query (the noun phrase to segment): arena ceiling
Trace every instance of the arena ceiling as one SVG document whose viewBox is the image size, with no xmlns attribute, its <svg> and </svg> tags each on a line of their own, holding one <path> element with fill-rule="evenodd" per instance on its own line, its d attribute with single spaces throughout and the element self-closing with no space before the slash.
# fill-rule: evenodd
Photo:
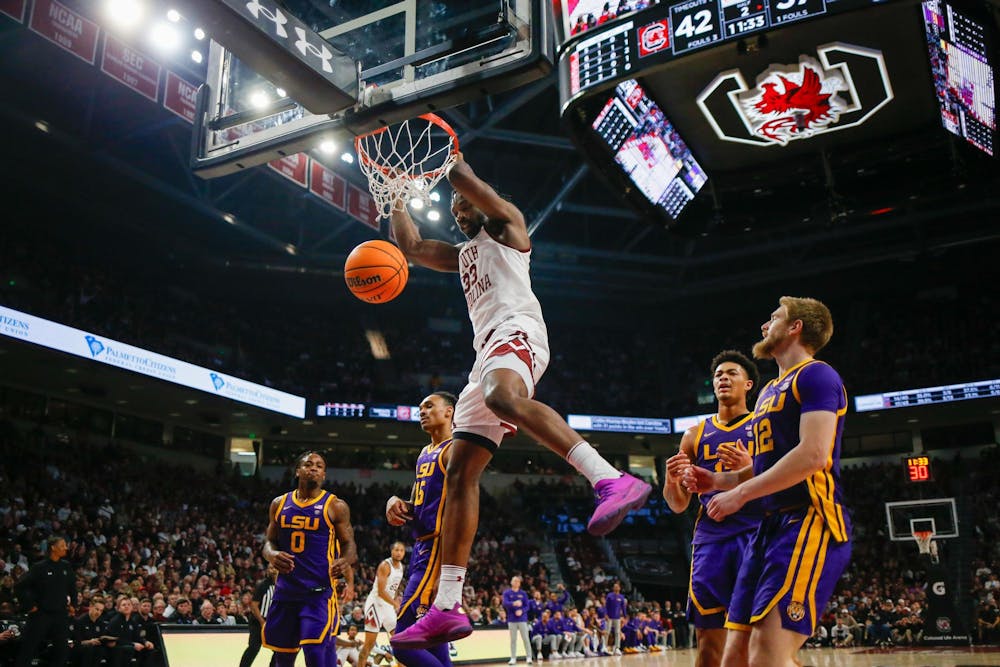
<svg viewBox="0 0 1000 667">
<path fill-rule="evenodd" d="M 815 153 L 796 146 L 795 158 L 749 167 L 709 185 L 671 231 L 641 219 L 583 160 L 560 125 L 555 73 L 539 82 L 443 112 L 458 131 L 468 162 L 525 210 L 536 246 L 534 273 L 540 292 L 653 302 L 711 294 L 736 282 L 747 287 L 785 279 L 790 272 L 802 278 L 846 271 L 861 275 L 967 247 L 997 244 L 1000 234 L 993 222 L 1000 211 L 997 163 L 945 132 L 931 112 L 932 100 L 902 113 L 913 117 L 859 142 L 826 141 Z M 189 166 L 191 128 L 185 121 L 10 20 L 0 16 L 0 114 L 9 134 L 3 175 L 9 201 L 27 202 L 26 193 L 104 212 L 129 211 L 120 222 L 143 227 L 201 261 L 262 271 L 289 270 L 336 276 L 348 249 L 375 234 L 342 212 L 334 210 L 264 166 L 208 182 L 192 175 Z M 459 241 L 446 213 L 441 223 L 425 226 L 426 235 Z M 334 159 L 332 165 L 352 183 L 365 184 L 358 169 Z M 447 285 L 445 278 L 417 270 L 414 281 Z M 958 268 L 970 263 L 956 253 Z"/>
</svg>

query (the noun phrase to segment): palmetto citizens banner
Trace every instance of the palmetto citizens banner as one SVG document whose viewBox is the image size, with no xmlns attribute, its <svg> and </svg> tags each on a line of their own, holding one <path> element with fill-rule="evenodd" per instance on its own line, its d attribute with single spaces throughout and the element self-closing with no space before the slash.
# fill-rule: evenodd
<svg viewBox="0 0 1000 667">
<path fill-rule="evenodd" d="M 134 372 L 302 419 L 305 415 L 305 398 L 283 392 L 101 336 L 0 306 L 0 334 Z"/>
</svg>

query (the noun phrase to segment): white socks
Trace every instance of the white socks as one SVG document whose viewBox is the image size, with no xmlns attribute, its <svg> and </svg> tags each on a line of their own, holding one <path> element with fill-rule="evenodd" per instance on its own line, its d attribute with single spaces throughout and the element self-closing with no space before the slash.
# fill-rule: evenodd
<svg viewBox="0 0 1000 667">
<path fill-rule="evenodd" d="M 466 578 L 467 568 L 451 565 L 441 565 L 438 591 L 433 605 L 443 611 L 451 611 L 462 599 L 462 593 Z"/>
<path fill-rule="evenodd" d="M 586 441 L 581 441 L 570 449 L 566 457 L 567 461 L 583 475 L 588 479 L 592 486 L 603 480 L 620 478 L 622 474 L 612 466 Z"/>
</svg>

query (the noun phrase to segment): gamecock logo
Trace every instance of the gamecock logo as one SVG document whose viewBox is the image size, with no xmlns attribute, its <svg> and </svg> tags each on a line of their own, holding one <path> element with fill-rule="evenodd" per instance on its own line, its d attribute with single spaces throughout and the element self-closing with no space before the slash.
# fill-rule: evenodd
<svg viewBox="0 0 1000 667">
<path fill-rule="evenodd" d="M 835 93 L 846 90 L 846 83 L 835 75 L 827 75 L 816 60 L 803 57 L 800 62 L 799 72 L 790 73 L 768 72 L 763 81 L 758 80 L 757 88 L 739 95 L 738 98 L 745 114 L 752 123 L 752 129 L 755 134 L 783 145 L 792 140 L 808 138 L 822 128 L 836 122 L 845 104 Z"/>
<path fill-rule="evenodd" d="M 817 48 L 817 58 L 803 54 L 796 65 L 773 65 L 756 77 L 756 85 L 749 86 L 739 69 L 721 72 L 698 97 L 697 104 L 721 140 L 760 146 L 785 146 L 794 141 L 860 125 L 893 99 L 893 92 L 881 51 L 840 43 L 833 43 Z"/>
</svg>

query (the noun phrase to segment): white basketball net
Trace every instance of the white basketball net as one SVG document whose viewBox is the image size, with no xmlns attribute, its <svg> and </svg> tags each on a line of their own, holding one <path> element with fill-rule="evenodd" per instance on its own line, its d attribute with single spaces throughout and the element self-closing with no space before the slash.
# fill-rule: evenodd
<svg viewBox="0 0 1000 667">
<path fill-rule="evenodd" d="M 930 555 L 933 562 L 938 563 L 938 553 L 937 544 L 933 541 L 934 533 L 930 531 L 916 531 L 912 533 L 914 538 L 918 545 L 919 553 Z"/>
<path fill-rule="evenodd" d="M 394 207 L 401 209 L 412 200 L 420 200 L 425 207 L 431 206 L 431 191 L 444 176 L 448 167 L 455 162 L 457 154 L 457 139 L 430 120 L 421 116 L 356 139 L 355 145 L 359 164 L 368 181 L 370 191 L 381 217 L 389 218 Z"/>
</svg>

